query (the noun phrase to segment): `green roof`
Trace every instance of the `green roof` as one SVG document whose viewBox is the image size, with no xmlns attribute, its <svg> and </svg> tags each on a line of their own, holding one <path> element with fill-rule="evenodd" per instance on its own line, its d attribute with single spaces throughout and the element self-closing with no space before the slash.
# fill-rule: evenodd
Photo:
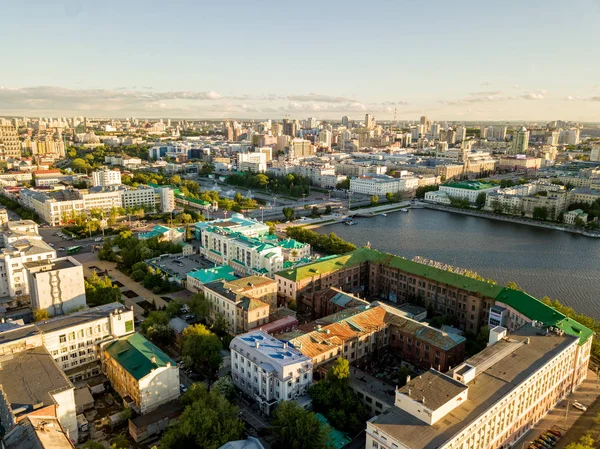
<svg viewBox="0 0 600 449">
<path fill-rule="evenodd" d="M 328 421 L 326 417 L 319 413 L 315 413 L 316 417 L 323 425 L 327 426 L 328 433 L 330 440 L 330 447 L 334 449 L 340 449 L 346 446 L 352 441 L 345 432 L 342 432 L 336 429 L 328 423 Z"/>
<path fill-rule="evenodd" d="M 580 324 L 533 297 L 523 292 L 433 267 L 390 254 L 363 247 L 346 254 L 325 258 L 314 263 L 280 271 L 277 275 L 296 282 L 309 278 L 326 274 L 345 268 L 352 267 L 367 262 L 376 263 L 395 268 L 411 274 L 429 279 L 436 282 L 458 288 L 483 297 L 492 298 L 509 306 L 531 319 L 542 322 L 546 326 L 553 326 L 558 327 L 566 333 L 580 338 L 581 345 L 593 335 L 593 331 Z"/>
<path fill-rule="evenodd" d="M 300 249 L 306 246 L 306 244 L 298 241 L 294 239 L 288 238 L 288 239 L 280 241 L 278 245 L 283 248 L 286 249 Z"/>
<path fill-rule="evenodd" d="M 505 288 L 495 297 L 496 301 L 507 305 L 531 319 L 542 322 L 545 327 L 555 326 L 561 329 L 566 333 L 580 338 L 580 344 L 585 343 L 594 333 L 592 330 L 569 318 L 564 314 L 522 291 Z"/>
<path fill-rule="evenodd" d="M 186 275 L 196 279 L 201 282 L 200 283 L 204 284 L 216 281 L 221 280 L 229 281 L 237 279 L 234 273 L 233 268 L 227 265 L 221 266 L 205 269 L 189 272 Z"/>
<path fill-rule="evenodd" d="M 465 189 L 472 190 L 481 190 L 493 188 L 499 186 L 489 183 L 484 183 L 477 181 L 462 181 L 458 182 L 451 182 L 442 185 L 449 187 Z"/>
<path fill-rule="evenodd" d="M 160 367 L 165 367 L 168 363 L 175 367 L 175 363 L 164 353 L 157 347 L 140 334 L 136 333 L 122 337 L 115 341 L 107 345 L 106 350 L 115 361 L 119 364 L 137 380 L 144 378 L 153 370 Z"/>
</svg>

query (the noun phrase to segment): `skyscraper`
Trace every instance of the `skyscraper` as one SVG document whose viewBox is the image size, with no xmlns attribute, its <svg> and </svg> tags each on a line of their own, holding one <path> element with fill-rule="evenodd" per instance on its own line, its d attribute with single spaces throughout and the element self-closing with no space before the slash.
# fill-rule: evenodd
<svg viewBox="0 0 600 449">
<path fill-rule="evenodd" d="M 365 127 L 369 129 L 373 129 L 375 126 L 375 119 L 373 115 L 368 113 L 366 114 L 365 115 Z"/>
<path fill-rule="evenodd" d="M 513 137 L 512 154 L 525 154 L 528 147 L 529 137 L 529 132 L 524 126 L 514 132 Z"/>
<path fill-rule="evenodd" d="M 291 137 L 295 137 L 298 129 L 296 121 L 293 121 L 287 118 L 283 120 L 283 134 L 287 135 Z"/>
<path fill-rule="evenodd" d="M 343 116 L 341 122 L 342 120 L 342 126 L 349 128 L 350 120 L 348 116 Z"/>
<path fill-rule="evenodd" d="M 467 127 L 460 125 L 456 127 L 456 140 L 457 142 L 461 142 L 465 140 L 466 138 L 466 128 Z"/>
<path fill-rule="evenodd" d="M 1 119 L 0 117 L 0 160 L 5 160 L 8 158 L 20 158 L 21 154 L 21 148 L 16 128 L 9 120 Z"/>
</svg>

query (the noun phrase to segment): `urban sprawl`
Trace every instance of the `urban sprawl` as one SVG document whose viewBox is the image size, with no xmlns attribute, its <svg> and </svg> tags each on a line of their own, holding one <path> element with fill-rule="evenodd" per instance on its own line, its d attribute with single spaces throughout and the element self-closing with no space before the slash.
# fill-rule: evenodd
<svg viewBox="0 0 600 449">
<path fill-rule="evenodd" d="M 204 121 L 175 119 L 46 118 L 0 117 L 0 427 L 3 448 L 162 448 L 205 447 L 227 449 L 328 448 L 404 449 L 551 448 L 599 394 L 581 394 L 597 361 L 592 327 L 556 303 L 532 297 L 514 285 L 503 286 L 468 270 L 421 258 L 409 259 L 313 230 L 392 212 L 431 208 L 583 234 L 591 239 L 600 235 L 600 126 L 558 120 L 550 123 L 487 123 L 435 121 L 423 115 L 419 120 L 378 122 L 370 113 L 363 118 Z"/>
</svg>

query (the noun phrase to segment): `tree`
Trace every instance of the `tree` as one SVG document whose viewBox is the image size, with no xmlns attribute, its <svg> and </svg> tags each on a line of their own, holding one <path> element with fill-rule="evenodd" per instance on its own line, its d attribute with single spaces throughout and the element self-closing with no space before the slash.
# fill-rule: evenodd
<svg viewBox="0 0 600 449">
<path fill-rule="evenodd" d="M 386 199 L 388 202 L 392 202 L 394 197 L 393 193 L 391 192 L 387 192 L 386 195 Z"/>
<path fill-rule="evenodd" d="M 316 206 L 314 206 L 312 207 L 311 216 L 316 218 L 317 217 L 319 216 L 319 208 Z"/>
<path fill-rule="evenodd" d="M 329 205 L 328 204 L 325 208 L 325 215 L 330 215 L 332 212 L 332 207 Z"/>
<path fill-rule="evenodd" d="M 171 300 L 167 305 L 165 309 L 166 314 L 171 318 L 181 315 L 182 311 L 183 305 L 182 303 L 176 300 Z"/>
<path fill-rule="evenodd" d="M 33 312 L 33 317 L 35 322 L 42 321 L 46 320 L 50 318 L 49 315 L 48 310 L 44 309 L 34 309 Z"/>
<path fill-rule="evenodd" d="M 204 383 L 195 383 L 186 394 L 181 397 L 181 403 L 184 407 L 184 411 L 175 425 L 169 427 L 160 442 L 160 449 L 217 449 L 229 441 L 239 440 L 243 434 L 243 423 L 238 419 L 239 409 L 233 405 L 220 393 L 218 387 L 209 391 Z"/>
<path fill-rule="evenodd" d="M 318 419 L 315 414 L 304 409 L 295 402 L 289 401 L 283 401 L 277 406 L 271 428 L 277 439 L 274 445 L 275 449 L 327 449 L 329 441 L 327 430 Z"/>
<path fill-rule="evenodd" d="M 181 183 L 182 181 L 180 176 L 179 175 L 175 175 L 171 177 L 171 184 L 178 186 L 182 184 Z"/>
<path fill-rule="evenodd" d="M 105 449 L 104 445 L 96 441 L 90 440 L 89 439 L 86 443 L 81 446 L 82 449 Z"/>
<path fill-rule="evenodd" d="M 421 199 L 425 197 L 425 193 L 432 191 L 436 191 L 439 190 L 439 185 L 430 185 L 426 186 L 421 186 L 416 189 L 415 195 L 416 197 Z M 444 181 L 444 179 L 441 180 Z"/>
<path fill-rule="evenodd" d="M 534 207 L 532 217 L 536 220 L 540 220 L 545 221 L 548 217 L 548 209 L 545 207 Z"/>
<path fill-rule="evenodd" d="M 292 220 L 293 217 L 295 212 L 293 208 L 289 207 L 284 207 L 282 210 L 282 212 L 287 221 Z"/>
<path fill-rule="evenodd" d="M 204 296 L 203 292 L 199 292 L 193 296 L 189 304 L 190 310 L 195 316 L 197 319 L 206 322 L 209 315 L 211 306 L 209 301 Z"/>
<path fill-rule="evenodd" d="M 377 205 L 379 201 L 379 197 L 377 195 L 373 195 L 372 197 L 371 195 L 370 202 L 372 206 L 373 206 Z"/>
<path fill-rule="evenodd" d="M 482 209 L 485 205 L 487 196 L 485 192 L 480 192 L 477 197 L 475 202 L 477 209 Z"/>
<path fill-rule="evenodd" d="M 221 362 L 220 353 L 222 346 L 221 340 L 212 332 L 202 324 L 189 326 L 183 331 L 182 344 L 182 356 L 190 362 L 185 364 L 192 365 L 196 371 L 200 371 L 207 366 L 212 372 L 217 370 Z"/>
<path fill-rule="evenodd" d="M 340 357 L 336 359 L 333 365 L 330 369 L 327 375 L 329 379 L 330 378 L 339 381 L 349 379 L 350 375 L 349 363 L 347 359 Z"/>
<path fill-rule="evenodd" d="M 336 184 L 336 189 L 340 189 L 347 190 L 350 188 L 350 179 L 349 177 L 344 180 Z"/>
<path fill-rule="evenodd" d="M 151 311 L 141 325 L 142 333 L 150 340 L 158 344 L 168 344 L 174 339 L 174 331 L 169 322 L 170 319 L 168 314 L 163 311 Z"/>
<path fill-rule="evenodd" d="M 233 400 L 235 397 L 235 387 L 231 378 L 229 375 L 227 375 L 220 378 L 212 384 L 211 390 L 215 389 L 228 400 Z"/>
<path fill-rule="evenodd" d="M 93 272 L 92 276 L 87 279 L 84 279 L 84 283 L 86 295 L 86 303 L 91 306 L 96 306 L 121 301 L 121 292 L 119 288 L 111 283 L 113 282 L 107 277 L 109 276 L 99 277 L 96 272 Z"/>
<path fill-rule="evenodd" d="M 224 314 L 216 312 L 214 318 L 212 321 L 211 330 L 219 336 L 224 336 L 228 335 L 230 328 L 230 324 L 228 320 Z"/>
</svg>

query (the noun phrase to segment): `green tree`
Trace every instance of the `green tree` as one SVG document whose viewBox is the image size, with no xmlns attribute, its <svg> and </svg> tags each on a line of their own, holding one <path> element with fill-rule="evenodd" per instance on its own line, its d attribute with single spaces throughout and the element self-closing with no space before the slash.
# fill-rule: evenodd
<svg viewBox="0 0 600 449">
<path fill-rule="evenodd" d="M 180 302 L 176 300 L 171 300 L 167 305 L 165 309 L 165 311 L 169 317 L 173 318 L 182 314 L 183 304 Z"/>
<path fill-rule="evenodd" d="M 104 445 L 96 441 L 90 440 L 89 440 L 81 446 L 81 449 L 105 449 Z"/>
<path fill-rule="evenodd" d="M 379 197 L 377 195 L 373 195 L 372 197 L 371 195 L 370 202 L 372 206 L 373 206 L 377 205 L 379 201 Z"/>
<path fill-rule="evenodd" d="M 190 310 L 195 316 L 198 320 L 206 322 L 209 316 L 211 307 L 210 303 L 204 296 L 203 292 L 199 292 L 193 296 L 189 304 Z"/>
<path fill-rule="evenodd" d="M 340 357 L 336 359 L 333 365 L 328 372 L 327 377 L 339 381 L 349 379 L 350 373 L 349 363 L 347 359 Z"/>
<path fill-rule="evenodd" d="M 159 449 L 217 449 L 229 441 L 242 439 L 244 425 L 238 418 L 239 409 L 233 405 L 220 393 L 218 388 L 214 388 L 209 392 L 205 384 L 196 382 L 180 400 L 185 410 L 175 425 L 169 427 L 161 440 Z"/>
<path fill-rule="evenodd" d="M 282 212 L 287 221 L 292 220 L 293 217 L 295 212 L 293 208 L 289 207 L 284 207 L 282 210 Z"/>
<path fill-rule="evenodd" d="M 336 184 L 336 188 L 339 189 L 348 190 L 350 187 L 350 179 L 349 177 L 344 180 Z"/>
<path fill-rule="evenodd" d="M 415 194 L 416 197 L 422 199 L 425 197 L 425 193 L 432 191 L 436 191 L 439 190 L 439 185 L 430 185 L 426 186 L 422 186 L 417 188 Z"/>
<path fill-rule="evenodd" d="M 227 376 L 220 377 L 217 381 L 212 384 L 211 390 L 215 389 L 222 395 L 227 399 L 231 401 L 235 399 L 236 394 L 235 393 L 235 387 L 231 378 L 228 374 Z"/>
<path fill-rule="evenodd" d="M 189 363 L 186 362 L 187 365 L 192 365 L 196 371 L 200 371 L 207 366 L 212 371 L 217 370 L 221 362 L 220 353 L 222 346 L 221 340 L 212 332 L 202 324 L 197 324 L 188 327 L 184 330 L 182 340 L 182 355 Z"/>
<path fill-rule="evenodd" d="M 319 217 L 319 208 L 316 206 L 314 206 L 312 207 L 311 216 L 315 218 L 318 217 Z"/>
<path fill-rule="evenodd" d="M 95 306 L 121 301 L 121 292 L 119 288 L 111 283 L 112 282 L 108 276 L 100 277 L 94 272 L 88 279 L 84 279 L 84 284 L 86 296 L 86 301 L 89 306 Z"/>
<path fill-rule="evenodd" d="M 482 209 L 485 205 L 487 196 L 485 192 L 480 192 L 477 197 L 475 202 L 477 209 Z"/>
<path fill-rule="evenodd" d="M 168 344 L 174 339 L 174 331 L 169 323 L 170 317 L 165 311 L 151 311 L 141 325 L 142 333 L 150 340 L 158 344 Z"/>
<path fill-rule="evenodd" d="M 387 192 L 385 197 L 388 202 L 392 202 L 394 198 L 394 196 L 392 192 Z"/>
<path fill-rule="evenodd" d="M 325 215 L 331 215 L 332 213 L 332 207 L 329 205 L 328 204 L 325 208 Z"/>
<path fill-rule="evenodd" d="M 315 414 L 304 409 L 294 401 L 285 401 L 278 404 L 275 411 L 271 429 L 276 437 L 275 449 L 324 449 L 328 448 L 329 442 L 328 434 L 326 429 L 317 418 Z"/>
<path fill-rule="evenodd" d="M 181 177 L 179 175 L 175 175 L 171 177 L 171 184 L 178 186 L 181 185 L 182 181 Z"/>
<path fill-rule="evenodd" d="M 33 312 L 33 317 L 35 322 L 42 321 L 46 320 L 50 318 L 48 311 L 49 310 L 43 309 L 34 309 Z"/>
</svg>

